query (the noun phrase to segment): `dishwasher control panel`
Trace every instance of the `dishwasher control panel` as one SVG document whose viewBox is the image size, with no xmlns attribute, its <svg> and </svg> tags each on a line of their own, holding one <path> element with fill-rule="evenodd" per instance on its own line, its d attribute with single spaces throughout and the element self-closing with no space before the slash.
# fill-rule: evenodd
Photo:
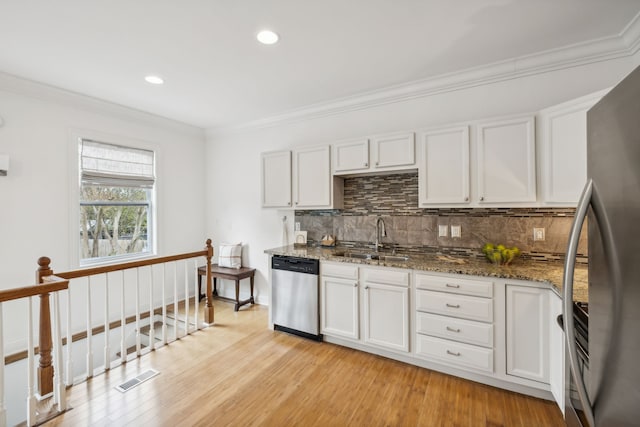
<svg viewBox="0 0 640 427">
<path fill-rule="evenodd" d="M 272 256 L 272 269 L 290 271 L 309 274 L 318 275 L 319 271 L 319 260 L 313 259 L 295 257 L 285 256 Z"/>
</svg>

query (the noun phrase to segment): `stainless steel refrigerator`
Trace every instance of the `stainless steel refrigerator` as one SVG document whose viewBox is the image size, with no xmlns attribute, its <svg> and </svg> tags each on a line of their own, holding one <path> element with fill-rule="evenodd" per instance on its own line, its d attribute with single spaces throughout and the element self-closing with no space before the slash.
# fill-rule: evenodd
<svg viewBox="0 0 640 427">
<path fill-rule="evenodd" d="M 578 206 L 568 247 L 565 268 L 564 318 L 568 359 L 570 368 L 568 382 L 573 384 L 574 391 L 565 389 L 566 401 L 565 416 L 568 425 L 613 426 L 640 426 L 640 70 L 640 66 L 616 86 L 587 112 L 587 169 L 588 181 Z M 579 234 L 584 218 L 588 217 L 589 298 L 588 305 L 587 332 L 586 357 L 580 349 L 580 337 L 584 335 L 585 325 L 576 314 L 576 307 L 572 303 L 572 276 Z"/>
</svg>

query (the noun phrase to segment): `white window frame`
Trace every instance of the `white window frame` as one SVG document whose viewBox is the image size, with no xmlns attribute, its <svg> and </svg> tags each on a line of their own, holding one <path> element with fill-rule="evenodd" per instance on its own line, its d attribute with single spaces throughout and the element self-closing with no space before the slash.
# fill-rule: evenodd
<svg viewBox="0 0 640 427">
<path fill-rule="evenodd" d="M 85 267 L 112 264 L 154 257 L 158 254 L 158 245 L 159 237 L 157 209 L 159 188 L 157 175 L 159 160 L 158 147 L 154 144 L 130 138 L 93 131 L 72 129 L 68 148 L 71 167 L 69 171 L 72 177 L 70 181 L 71 188 L 69 224 L 70 246 L 69 244 L 71 265 L 77 267 Z M 109 144 L 145 150 L 153 151 L 155 155 L 156 178 L 154 187 L 150 192 L 149 202 L 150 206 L 148 216 L 148 251 L 142 252 L 81 260 L 80 237 L 78 233 L 78 227 L 80 219 L 81 184 L 80 151 L 79 147 L 83 139 L 99 141 Z"/>
</svg>

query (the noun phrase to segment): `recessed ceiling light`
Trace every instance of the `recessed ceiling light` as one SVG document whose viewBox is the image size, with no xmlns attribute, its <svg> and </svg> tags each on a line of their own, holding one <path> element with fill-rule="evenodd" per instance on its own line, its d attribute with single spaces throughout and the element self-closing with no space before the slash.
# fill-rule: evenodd
<svg viewBox="0 0 640 427">
<path fill-rule="evenodd" d="M 149 83 L 157 85 L 160 85 L 164 83 L 164 81 L 161 77 L 153 75 L 149 75 L 145 77 L 145 81 L 146 81 Z"/>
<path fill-rule="evenodd" d="M 278 34 L 272 31 L 268 30 L 263 30 L 257 34 L 257 40 L 261 43 L 268 45 L 274 44 L 278 42 L 279 38 Z"/>
</svg>

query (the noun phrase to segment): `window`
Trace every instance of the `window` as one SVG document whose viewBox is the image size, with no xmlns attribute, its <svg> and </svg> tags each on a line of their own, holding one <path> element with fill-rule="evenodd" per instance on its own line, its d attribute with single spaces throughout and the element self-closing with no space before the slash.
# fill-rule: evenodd
<svg viewBox="0 0 640 427">
<path fill-rule="evenodd" d="M 153 151 L 120 146 L 81 138 L 79 146 L 80 154 L 80 263 L 85 265 L 94 262 L 127 258 L 153 253 L 153 243 L 154 229 L 152 220 L 155 180 Z"/>
</svg>

